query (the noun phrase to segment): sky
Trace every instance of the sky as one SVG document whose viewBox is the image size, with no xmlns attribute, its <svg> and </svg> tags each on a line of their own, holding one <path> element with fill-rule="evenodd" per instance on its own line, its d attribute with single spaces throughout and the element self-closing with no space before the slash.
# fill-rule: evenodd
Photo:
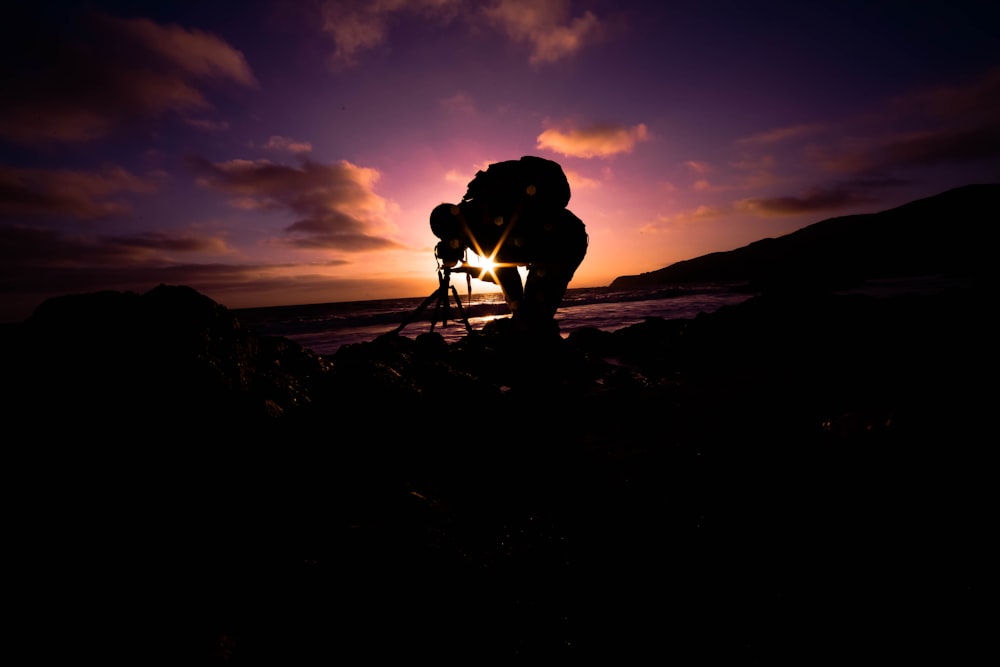
<svg viewBox="0 0 1000 667">
<path fill-rule="evenodd" d="M 1000 182 L 1000 6 L 995 2 L 764 2 L 592 0 L 256 0 L 168 3 L 37 1 L 5 9 L 0 48 L 0 322 L 22 321 L 47 297 L 104 290 L 148 291 L 160 284 L 187 285 L 229 308 L 427 296 L 439 286 L 428 217 L 434 205 L 459 202 L 475 173 L 491 163 L 535 154 L 562 164 L 572 188 L 569 209 L 585 222 L 591 245 L 570 287 L 607 286 L 612 280 L 787 233 L 830 217 L 880 211 L 970 183 Z M 496 291 L 495 285 L 473 281 L 473 292 Z"/>
</svg>

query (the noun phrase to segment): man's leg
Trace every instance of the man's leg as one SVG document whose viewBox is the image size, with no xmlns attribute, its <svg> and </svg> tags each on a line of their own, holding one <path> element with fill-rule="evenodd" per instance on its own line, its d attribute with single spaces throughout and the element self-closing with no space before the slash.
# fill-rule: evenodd
<svg viewBox="0 0 1000 667">
<path fill-rule="evenodd" d="M 552 321 L 576 270 L 582 262 L 587 251 L 588 239 L 583 223 L 568 211 L 564 211 L 557 224 L 544 227 L 541 242 L 536 246 L 543 256 L 530 265 L 524 288 L 524 301 L 521 308 L 525 326 L 543 331 L 550 327 L 548 323 Z"/>
<path fill-rule="evenodd" d="M 509 266 L 506 266 L 495 269 L 495 273 L 497 280 L 503 291 L 505 299 L 513 315 L 516 316 L 523 303 L 524 297 L 524 290 L 517 267 Z"/>
<path fill-rule="evenodd" d="M 575 267 L 552 263 L 535 263 L 530 266 L 525 284 L 525 293 L 520 315 L 526 327 L 536 329 L 544 326 L 553 319 L 559 307 L 574 273 Z"/>
</svg>

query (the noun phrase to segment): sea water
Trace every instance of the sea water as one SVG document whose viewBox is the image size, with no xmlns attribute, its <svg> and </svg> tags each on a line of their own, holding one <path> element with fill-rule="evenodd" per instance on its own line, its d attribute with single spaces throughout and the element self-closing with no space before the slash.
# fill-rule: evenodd
<svg viewBox="0 0 1000 667">
<path fill-rule="evenodd" d="M 239 309 L 233 311 L 242 324 L 262 335 L 283 336 L 321 355 L 333 354 L 343 345 L 373 340 L 383 334 L 398 330 L 401 335 L 414 337 L 431 330 L 440 333 L 449 344 L 468 334 L 462 317 L 464 313 L 472 330 L 478 330 L 491 320 L 510 315 L 502 294 L 449 294 L 448 299 L 439 303 L 438 298 L 426 297 Z M 753 295 L 736 284 L 712 283 L 647 289 L 577 288 L 568 290 L 555 317 L 563 337 L 580 328 L 589 327 L 612 331 L 642 322 L 649 317 L 672 319 L 692 318 L 701 313 L 711 313 L 723 306 L 742 302 Z"/>
<path fill-rule="evenodd" d="M 260 334 L 283 336 L 321 355 L 334 354 L 342 345 L 370 341 L 383 334 L 398 330 L 401 335 L 412 337 L 431 330 L 438 332 L 451 344 L 468 334 L 461 315 L 465 314 L 472 329 L 477 330 L 493 319 L 510 315 L 501 293 L 463 295 L 457 287 L 438 308 L 437 298 L 425 297 L 239 309 L 233 311 L 241 323 Z M 651 317 L 667 319 L 690 319 L 702 313 L 711 313 L 727 305 L 736 305 L 756 295 L 745 283 L 702 283 L 641 289 L 573 288 L 567 291 L 555 318 L 564 337 L 577 329 L 590 327 L 611 332 L 642 322 Z M 876 297 L 887 297 L 903 293 L 926 294 L 970 286 L 968 279 L 935 275 L 866 281 L 863 285 L 839 293 L 861 293 Z"/>
</svg>

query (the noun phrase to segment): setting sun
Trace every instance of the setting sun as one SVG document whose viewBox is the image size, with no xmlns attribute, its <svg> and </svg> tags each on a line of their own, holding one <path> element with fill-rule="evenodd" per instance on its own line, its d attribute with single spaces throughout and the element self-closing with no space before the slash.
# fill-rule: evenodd
<svg viewBox="0 0 1000 667">
<path fill-rule="evenodd" d="M 497 265 L 494 260 L 488 257 L 481 257 L 478 263 L 479 267 L 483 269 L 480 275 L 480 280 L 484 280 L 495 283 L 497 282 L 495 272 Z"/>
</svg>

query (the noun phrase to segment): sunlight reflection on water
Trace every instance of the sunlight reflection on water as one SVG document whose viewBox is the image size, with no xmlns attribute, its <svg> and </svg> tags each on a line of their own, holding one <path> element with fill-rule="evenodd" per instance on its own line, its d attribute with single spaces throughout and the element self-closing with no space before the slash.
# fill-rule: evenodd
<svg viewBox="0 0 1000 667">
<path fill-rule="evenodd" d="M 590 327 L 612 331 L 643 322 L 649 317 L 661 317 L 665 319 L 691 318 L 702 312 L 712 312 L 725 305 L 739 303 L 749 298 L 746 294 L 721 293 L 692 295 L 669 298 L 623 301 L 607 301 L 577 305 L 571 304 L 560 309 L 555 318 L 564 337 L 576 329 Z M 332 354 L 344 344 L 370 341 L 395 329 L 399 324 L 381 324 L 374 325 L 352 326 L 297 333 L 290 331 L 280 334 L 319 354 Z M 457 312 L 452 309 L 451 317 L 444 323 L 437 321 L 433 330 L 438 333 L 450 344 L 468 335 L 466 329 Z M 403 328 L 402 335 L 412 338 L 431 330 L 430 320 L 414 321 Z M 468 317 L 472 330 L 478 330 L 493 320 L 507 317 L 507 313 Z M 402 313 L 399 322 L 406 317 Z"/>
</svg>

